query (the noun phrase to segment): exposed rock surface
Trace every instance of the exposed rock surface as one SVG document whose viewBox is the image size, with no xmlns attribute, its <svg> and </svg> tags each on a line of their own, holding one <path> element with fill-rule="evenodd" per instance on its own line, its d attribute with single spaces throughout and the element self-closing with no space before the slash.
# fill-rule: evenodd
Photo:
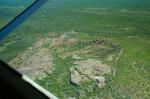
<svg viewBox="0 0 150 99">
<path fill-rule="evenodd" d="M 77 99 L 74 97 L 69 97 L 66 99 Z"/>
<path fill-rule="evenodd" d="M 100 88 L 104 86 L 105 86 L 105 78 L 102 76 L 105 74 L 111 74 L 112 72 L 112 68 L 109 66 L 102 63 L 101 61 L 92 59 L 90 59 L 86 60 L 78 61 L 74 62 L 74 67 L 72 67 L 70 68 L 71 74 L 71 82 L 75 84 L 80 85 L 81 82 L 92 80 L 96 81 L 96 82 L 99 87 Z"/>
<path fill-rule="evenodd" d="M 105 78 L 102 76 L 94 76 L 93 79 L 94 80 L 96 81 L 99 88 L 101 88 L 105 86 Z"/>
<path fill-rule="evenodd" d="M 75 84 L 79 84 L 81 82 L 82 78 L 78 71 L 73 71 L 73 73 L 71 75 L 71 82 Z"/>
<path fill-rule="evenodd" d="M 81 57 L 77 55 L 73 55 L 72 58 L 73 59 L 77 60 L 81 60 L 82 58 Z"/>
</svg>

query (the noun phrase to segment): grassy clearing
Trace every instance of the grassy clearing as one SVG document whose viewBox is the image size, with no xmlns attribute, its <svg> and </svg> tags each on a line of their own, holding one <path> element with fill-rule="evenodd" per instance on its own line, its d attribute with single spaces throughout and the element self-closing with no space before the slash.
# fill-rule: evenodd
<svg viewBox="0 0 150 99">
<path fill-rule="evenodd" d="M 150 49 L 149 44 L 150 44 L 149 40 L 149 36 L 144 36 L 140 35 L 142 36 L 137 36 L 123 37 L 115 38 L 115 40 L 119 41 L 123 47 L 123 54 L 121 58 L 117 64 L 116 64 L 118 71 L 117 75 L 115 78 L 115 84 L 119 84 L 117 85 L 120 86 L 121 92 L 126 95 L 129 95 L 129 97 L 134 98 L 148 98 L 149 96 L 149 89 L 150 87 L 148 83 L 149 83 L 149 75 L 150 77 L 149 70 L 150 69 L 149 66 L 150 66 L 149 57 L 150 53 L 149 53 L 148 49 Z"/>
</svg>

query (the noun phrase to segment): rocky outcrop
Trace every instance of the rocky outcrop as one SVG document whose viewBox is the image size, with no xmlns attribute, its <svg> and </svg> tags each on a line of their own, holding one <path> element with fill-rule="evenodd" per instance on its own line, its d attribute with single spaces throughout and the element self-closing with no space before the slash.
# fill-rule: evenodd
<svg viewBox="0 0 150 99">
<path fill-rule="evenodd" d="M 81 57 L 77 55 L 73 55 L 72 58 L 72 59 L 77 60 L 81 60 L 82 58 Z"/>
<path fill-rule="evenodd" d="M 105 86 L 105 81 L 104 74 L 111 74 L 112 72 L 112 68 L 109 66 L 102 63 L 101 61 L 92 59 L 90 59 L 86 60 L 78 61 L 74 62 L 74 66 L 70 68 L 71 74 L 71 81 L 73 84 L 80 85 L 82 81 L 83 82 L 93 80 L 97 83 L 98 87 L 101 88 Z"/>
</svg>

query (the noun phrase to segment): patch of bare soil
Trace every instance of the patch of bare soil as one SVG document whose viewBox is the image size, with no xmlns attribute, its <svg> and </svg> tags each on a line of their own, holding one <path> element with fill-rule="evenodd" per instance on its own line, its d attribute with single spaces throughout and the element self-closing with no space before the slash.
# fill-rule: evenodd
<svg viewBox="0 0 150 99">
<path fill-rule="evenodd" d="M 78 50 L 70 52 L 63 52 L 59 53 L 60 55 L 60 57 L 64 58 L 75 55 L 88 55 L 92 52 L 90 50 L 86 50 L 80 49 L 82 50 Z"/>
<path fill-rule="evenodd" d="M 34 45 L 35 48 L 41 48 L 43 44 L 43 43 L 42 39 L 38 38 L 37 37 L 36 43 Z"/>
<path fill-rule="evenodd" d="M 56 38 L 60 36 L 58 33 L 54 32 L 49 32 L 48 35 L 48 37 L 52 38 Z"/>
<path fill-rule="evenodd" d="M 73 46 L 73 45 L 78 43 L 79 41 L 78 40 L 74 38 L 71 38 L 67 40 L 65 44 L 69 46 Z"/>
<path fill-rule="evenodd" d="M 14 66 L 15 69 L 21 73 L 26 75 L 33 79 L 41 79 L 47 75 L 47 73 L 51 73 L 52 72 L 54 68 L 53 67 L 52 59 L 53 59 L 51 54 L 48 48 L 39 48 L 39 46 L 41 46 L 42 41 L 38 41 L 37 43 L 36 41 L 35 47 L 31 47 L 25 51 L 21 54 L 16 57 L 9 62 L 10 65 Z M 38 45 L 38 49 L 37 47 Z"/>
<path fill-rule="evenodd" d="M 69 35 L 70 34 L 62 34 L 64 35 L 59 36 L 61 37 L 53 38 L 52 43 L 50 47 L 56 47 L 54 48 L 59 47 L 61 46 L 59 45 L 64 45 L 62 44 L 69 46 L 71 46 L 78 43 L 78 40 L 74 38 L 70 38 Z"/>
<path fill-rule="evenodd" d="M 51 47 L 58 47 L 64 43 L 65 42 L 65 38 L 62 36 L 61 36 L 57 38 L 53 38 L 51 45 Z"/>
</svg>

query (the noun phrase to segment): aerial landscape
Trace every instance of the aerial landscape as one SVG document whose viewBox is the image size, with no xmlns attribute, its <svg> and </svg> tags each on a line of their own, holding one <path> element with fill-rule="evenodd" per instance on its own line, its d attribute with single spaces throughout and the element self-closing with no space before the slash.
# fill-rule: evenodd
<svg viewBox="0 0 150 99">
<path fill-rule="evenodd" d="M 61 99 L 150 99 L 150 1 L 146 0 L 70 0 L 48 0 L 48 2 L 29 18 L 8 37 L 4 41 L 0 42 L 0 59 L 3 60 L 19 72 L 28 76 L 40 85 Z M 10 3 L 11 0 L 2 0 L 0 3 L 0 29 L 9 22 L 22 11 L 30 5 L 35 0 L 21 1 L 14 0 L 14 3 Z"/>
</svg>

